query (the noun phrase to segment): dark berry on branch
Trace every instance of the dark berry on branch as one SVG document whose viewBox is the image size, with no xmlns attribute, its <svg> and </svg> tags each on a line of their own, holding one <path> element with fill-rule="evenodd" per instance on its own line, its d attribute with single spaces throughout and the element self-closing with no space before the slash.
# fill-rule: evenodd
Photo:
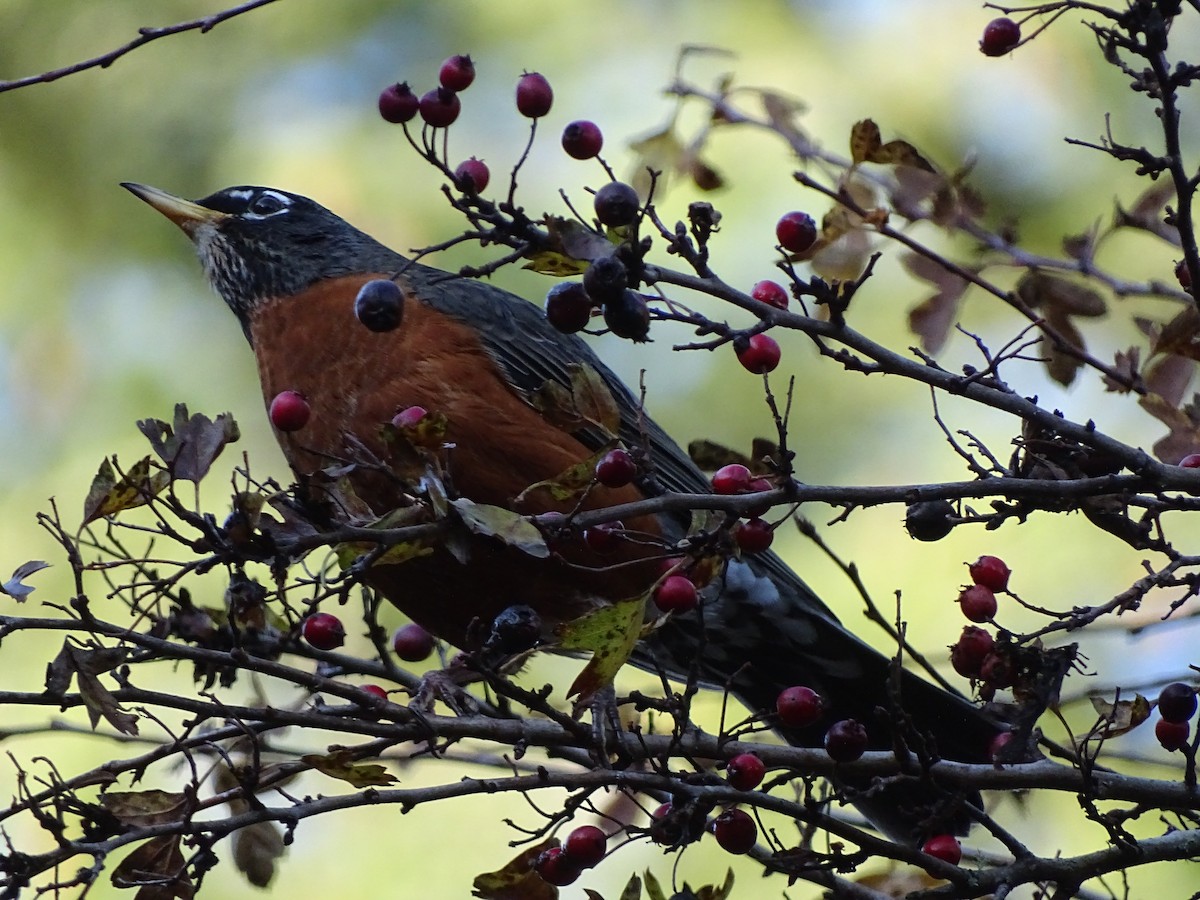
<svg viewBox="0 0 1200 900">
<path fill-rule="evenodd" d="M 597 463 L 595 470 L 595 476 L 598 482 L 606 487 L 613 488 L 621 488 L 631 483 L 636 476 L 638 471 L 637 465 L 632 456 L 627 450 L 616 448 L 606 453 Z"/>
<path fill-rule="evenodd" d="M 780 309 L 787 309 L 789 300 L 787 291 L 776 282 L 769 280 L 763 280 L 756 283 L 751 290 L 751 296 L 755 299 Z"/>
<path fill-rule="evenodd" d="M 448 127 L 456 120 L 460 112 L 461 107 L 459 97 L 453 92 L 441 86 L 422 95 L 419 102 L 419 112 L 423 120 L 432 127 Z"/>
<path fill-rule="evenodd" d="M 454 173 L 455 181 L 459 189 L 468 194 L 479 194 L 485 190 L 490 180 L 490 173 L 486 163 L 474 157 L 459 164 Z"/>
<path fill-rule="evenodd" d="M 382 118 L 391 123 L 398 124 L 410 121 L 417 115 L 419 107 L 419 100 L 406 83 L 398 83 L 385 88 L 379 96 L 378 107 Z"/>
<path fill-rule="evenodd" d="M 646 340 L 650 326 L 650 314 L 646 299 L 635 291 L 626 288 L 620 295 L 604 304 L 604 319 L 607 326 L 617 336 L 639 342 Z"/>
<path fill-rule="evenodd" d="M 602 305 L 620 297 L 621 293 L 628 287 L 628 273 L 624 263 L 614 256 L 606 256 L 593 261 L 584 272 L 582 282 L 585 291 L 597 305 Z"/>
<path fill-rule="evenodd" d="M 1007 586 L 1011 571 L 1005 562 L 996 556 L 984 555 L 969 566 L 969 574 L 974 583 L 988 588 L 995 592 L 1003 592 L 1007 590 Z"/>
<path fill-rule="evenodd" d="M 779 364 L 781 357 L 781 350 L 777 341 L 768 335 L 760 333 L 752 335 L 747 338 L 739 338 L 735 340 L 733 345 L 738 359 L 742 366 L 748 371 L 755 374 L 766 374 L 774 370 Z"/>
<path fill-rule="evenodd" d="M 456 55 L 445 60 L 442 64 L 439 71 L 439 81 L 442 86 L 450 91 L 459 92 L 467 89 L 473 82 L 476 74 L 474 63 L 469 55 Z"/>
<path fill-rule="evenodd" d="M 1019 24 L 1007 17 L 1002 17 L 993 20 L 986 25 L 980 42 L 980 51 L 988 56 L 993 57 L 1003 56 L 1013 49 L 1020 41 L 1021 33 Z"/>
<path fill-rule="evenodd" d="M 592 300 L 582 284 L 578 282 L 560 282 L 552 287 L 547 294 L 545 305 L 546 320 L 558 331 L 568 334 L 576 333 L 586 327 L 589 323 L 593 306 Z"/>
<path fill-rule="evenodd" d="M 338 648 L 344 643 L 345 635 L 344 627 L 338 617 L 329 613 L 320 612 L 307 616 L 302 625 L 302 634 L 305 640 L 316 649 L 328 651 Z"/>
<path fill-rule="evenodd" d="M 286 432 L 296 431 L 304 427 L 310 418 L 311 410 L 308 402 L 304 396 L 296 391 L 287 390 L 279 393 L 271 401 L 268 412 L 270 421 L 279 431 Z"/>
<path fill-rule="evenodd" d="M 817 722 L 824 713 L 824 705 L 822 699 L 815 691 L 805 686 L 792 686 L 782 691 L 778 696 L 776 703 L 776 711 L 781 724 L 790 728 L 805 728 Z"/>
<path fill-rule="evenodd" d="M 640 207 L 640 203 L 636 190 L 631 186 L 622 182 L 610 182 L 602 187 L 596 192 L 594 200 L 594 209 L 598 220 L 605 226 L 614 227 L 630 225 L 636 220 Z"/>
<path fill-rule="evenodd" d="M 400 659 L 411 662 L 418 662 L 426 659 L 433 653 L 435 646 L 435 638 L 425 629 L 414 622 L 400 627 L 394 633 L 392 639 L 392 649 Z"/>
<path fill-rule="evenodd" d="M 905 527 L 912 538 L 927 542 L 939 540 L 949 534 L 953 527 L 954 508 L 947 500 L 919 501 L 909 505 L 906 510 Z"/>
<path fill-rule="evenodd" d="M 812 217 L 806 213 L 798 211 L 793 211 L 786 214 L 779 219 L 776 226 L 776 235 L 779 245 L 791 253 L 801 253 L 809 249 L 817 238 L 817 226 Z"/>
<path fill-rule="evenodd" d="M 539 73 L 527 73 L 518 80 L 516 91 L 516 104 L 519 112 L 526 117 L 535 119 L 545 116 L 551 109 L 553 98 L 553 92 L 547 79 Z"/>
<path fill-rule="evenodd" d="M 754 847 L 757 839 L 757 827 L 753 818 L 747 813 L 738 809 L 731 809 L 724 812 L 713 821 L 711 829 L 719 845 L 728 852 L 735 854 L 744 854 Z"/>
<path fill-rule="evenodd" d="M 866 750 L 868 739 L 866 728 L 855 719 L 843 719 L 832 724 L 824 737 L 824 746 L 828 755 L 837 762 L 849 762 L 859 759 Z"/>
<path fill-rule="evenodd" d="M 1177 682 L 1165 686 L 1160 693 L 1158 700 L 1158 708 L 1160 716 L 1167 721 L 1179 723 L 1188 721 L 1197 711 L 1197 696 L 1195 690 L 1190 686 L 1184 683 Z"/>
<path fill-rule="evenodd" d="M 583 160 L 593 158 L 599 154 L 603 145 L 603 136 L 601 131 L 595 123 L 585 120 L 580 120 L 568 124 L 564 129 L 561 140 L 562 147 L 567 154 L 576 159 Z"/>
</svg>

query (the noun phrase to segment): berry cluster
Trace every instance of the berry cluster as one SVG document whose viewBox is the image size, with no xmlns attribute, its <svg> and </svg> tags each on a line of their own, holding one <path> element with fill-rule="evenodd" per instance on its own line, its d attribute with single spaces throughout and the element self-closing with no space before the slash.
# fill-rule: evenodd
<svg viewBox="0 0 1200 900">
<path fill-rule="evenodd" d="M 556 886 L 566 886 L 578 879 L 583 870 L 597 865 L 605 856 L 607 837 L 600 828 L 589 824 L 574 829 L 561 846 L 548 849 L 540 854 L 534 862 L 534 870 L 544 881 Z"/>
<path fill-rule="evenodd" d="M 1155 727 L 1155 735 L 1161 746 L 1168 751 L 1186 750 L 1190 736 L 1190 721 L 1197 711 L 1197 699 L 1196 690 L 1190 685 L 1180 682 L 1175 682 L 1164 687 L 1160 693 L 1157 704 L 1160 718 Z"/>
<path fill-rule="evenodd" d="M 957 641 L 949 648 L 952 667 L 961 675 L 979 684 L 981 697 L 990 698 L 997 690 L 1013 686 L 1016 674 L 1009 644 L 998 644 L 990 632 L 977 625 L 992 622 L 998 609 L 996 594 L 1006 592 L 1011 571 L 1005 562 L 998 557 L 985 555 L 969 565 L 969 573 L 973 583 L 962 590 L 957 601 L 965 618 L 979 624 L 966 626 Z"/>
</svg>

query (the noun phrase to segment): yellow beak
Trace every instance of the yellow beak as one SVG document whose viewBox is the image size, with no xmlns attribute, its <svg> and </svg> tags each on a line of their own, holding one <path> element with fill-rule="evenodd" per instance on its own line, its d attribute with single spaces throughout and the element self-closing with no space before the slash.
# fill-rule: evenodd
<svg viewBox="0 0 1200 900">
<path fill-rule="evenodd" d="M 228 217 L 227 213 L 216 211 L 150 186 L 136 183 L 125 182 L 121 185 L 166 217 L 191 237 L 204 224 L 214 224 Z"/>
</svg>

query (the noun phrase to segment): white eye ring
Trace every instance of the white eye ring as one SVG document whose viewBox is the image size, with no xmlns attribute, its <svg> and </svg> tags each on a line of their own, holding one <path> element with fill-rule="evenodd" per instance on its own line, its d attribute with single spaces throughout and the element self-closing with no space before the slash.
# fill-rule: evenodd
<svg viewBox="0 0 1200 900">
<path fill-rule="evenodd" d="M 270 217 L 287 211 L 291 204 L 290 198 L 277 192 L 269 190 L 264 190 L 251 200 L 247 208 L 246 217 L 260 219 Z"/>
</svg>

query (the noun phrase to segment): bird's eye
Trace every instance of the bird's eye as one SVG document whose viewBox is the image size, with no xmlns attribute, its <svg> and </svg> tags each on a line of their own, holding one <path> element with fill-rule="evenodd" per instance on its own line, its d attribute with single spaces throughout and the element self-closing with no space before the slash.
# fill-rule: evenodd
<svg viewBox="0 0 1200 900">
<path fill-rule="evenodd" d="M 256 196 L 250 203 L 247 211 L 258 216 L 268 216 L 281 211 L 287 206 L 286 201 L 278 194 L 271 192 L 265 192 Z"/>
</svg>

